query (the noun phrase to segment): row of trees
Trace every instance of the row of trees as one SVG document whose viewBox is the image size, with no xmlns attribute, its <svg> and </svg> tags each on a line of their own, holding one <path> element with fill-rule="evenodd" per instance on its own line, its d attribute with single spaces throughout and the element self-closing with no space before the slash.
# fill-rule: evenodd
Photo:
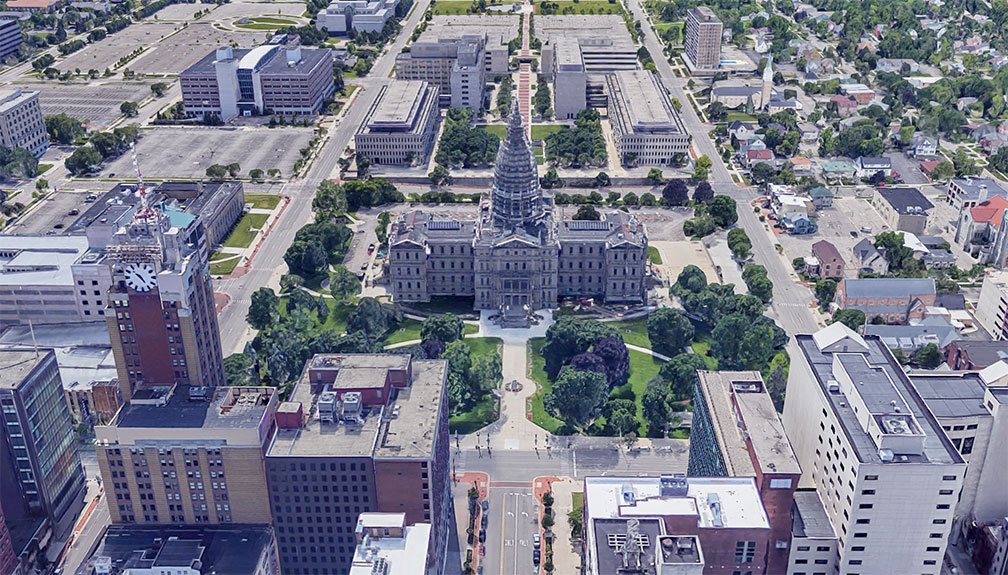
<svg viewBox="0 0 1008 575">
<path fill-rule="evenodd" d="M 130 147 L 136 140 L 139 134 L 137 125 L 131 124 L 126 126 L 118 127 L 109 132 L 96 132 L 92 134 L 87 145 L 78 148 L 64 160 L 65 167 L 74 175 L 84 174 L 96 169 L 105 160 L 118 155 Z"/>
<path fill-rule="evenodd" d="M 291 273 L 305 278 L 314 278 L 327 273 L 331 265 L 337 265 L 341 263 L 353 233 L 347 226 L 327 218 L 304 226 L 296 232 L 294 240 L 283 256 Z"/>
<path fill-rule="evenodd" d="M 446 393 L 449 403 L 449 412 L 454 415 L 466 412 L 476 403 L 495 389 L 502 379 L 502 367 L 501 356 L 496 350 L 489 354 L 484 354 L 473 357 L 471 349 L 464 341 L 464 325 L 461 319 L 451 314 L 445 314 L 430 317 L 424 320 L 421 326 L 421 337 L 420 352 L 423 357 L 447 359 Z"/>
<path fill-rule="evenodd" d="M 738 218 L 735 200 L 725 195 L 715 195 L 709 204 L 697 201 L 694 205 L 694 217 L 683 222 L 683 233 L 689 237 L 703 237 L 712 233 L 719 228 L 726 228 L 734 225 Z"/>
<path fill-rule="evenodd" d="M 546 160 L 564 167 L 582 167 L 601 166 L 605 165 L 607 158 L 606 146 L 602 132 L 599 111 L 590 108 L 581 111 L 576 115 L 574 127 L 565 127 L 546 136 L 545 143 Z"/>
<path fill-rule="evenodd" d="M 450 108 L 447 113 L 444 126 L 435 157 L 435 161 L 439 164 L 456 168 L 484 167 L 493 163 L 500 143 L 500 137 L 480 128 L 473 127 L 473 111 L 468 108 Z"/>
</svg>

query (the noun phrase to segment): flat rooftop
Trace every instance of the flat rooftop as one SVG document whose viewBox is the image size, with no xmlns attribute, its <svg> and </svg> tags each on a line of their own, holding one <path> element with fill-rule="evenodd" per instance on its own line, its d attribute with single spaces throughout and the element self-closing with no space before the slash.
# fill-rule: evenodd
<svg viewBox="0 0 1008 575">
<path fill-rule="evenodd" d="M 0 351 L 0 389 L 16 389 L 33 370 L 46 360 L 51 351 L 47 349 L 40 349 L 38 353 L 31 349 L 6 349 Z"/>
<path fill-rule="evenodd" d="M 408 132 L 423 128 L 426 123 L 422 120 L 426 112 L 431 113 L 431 102 L 435 99 L 431 92 L 432 88 L 424 81 L 393 80 L 385 89 L 375 107 L 374 111 L 367 119 L 362 126 L 362 131 L 373 132 Z"/>
<path fill-rule="evenodd" d="M 106 557 L 111 560 L 111 575 L 120 575 L 131 569 L 145 569 L 157 572 L 158 568 L 189 568 L 195 558 L 201 561 L 200 573 L 222 575 L 245 575 L 255 572 L 264 553 L 268 553 L 273 545 L 273 530 L 268 526 L 239 525 L 222 527 L 176 527 L 162 526 L 150 527 L 113 525 L 108 528 L 94 552 L 77 570 L 76 575 L 89 575 L 94 572 L 94 565 L 97 558 Z"/>
<path fill-rule="evenodd" d="M 596 563 L 594 572 L 601 574 L 615 574 L 623 572 L 630 574 L 635 573 L 635 569 L 642 567 L 637 573 L 648 573 L 647 566 L 654 561 L 656 554 L 656 547 L 664 529 L 661 521 L 654 519 L 640 519 L 638 527 L 638 541 L 640 545 L 640 565 L 631 564 L 629 569 L 625 568 L 624 557 L 618 550 L 618 546 L 622 545 L 627 539 L 627 519 L 613 518 L 599 518 L 592 521 L 591 528 L 594 533 L 594 549 L 593 558 Z"/>
<path fill-rule="evenodd" d="M 82 257 L 88 251 L 88 239 L 82 236 L 47 235 L 0 235 L 0 285 L 36 285 L 71 286 L 73 282 L 72 265 L 79 263 Z"/>
<path fill-rule="evenodd" d="M 257 429 L 268 411 L 270 400 L 276 393 L 275 388 L 259 387 L 228 387 L 204 388 L 209 395 L 208 399 L 191 399 L 189 386 L 176 386 L 164 406 L 156 404 L 164 398 L 163 392 L 147 393 L 151 390 L 139 390 L 132 399 L 125 403 L 110 426 L 119 428 L 232 429 Z"/>
<path fill-rule="evenodd" d="M 563 38 L 577 39 L 582 47 L 608 48 L 622 51 L 630 50 L 636 53 L 636 48 L 621 16 L 610 14 L 604 15 L 540 15 L 535 17 L 534 34 L 545 43 L 554 43 Z"/>
<path fill-rule="evenodd" d="M 755 476 L 756 472 L 745 441 L 750 441 L 757 460 L 765 473 L 801 473 L 801 469 L 761 376 L 758 371 L 698 371 L 699 384 L 707 401 L 717 440 L 721 447 L 729 476 Z"/>
<path fill-rule="evenodd" d="M 4 113 L 9 111 L 13 108 L 20 105 L 28 100 L 32 97 L 38 95 L 38 91 L 16 90 L 5 89 L 0 91 L 0 113 Z"/>
<path fill-rule="evenodd" d="M 607 82 L 616 117 L 611 119 L 623 133 L 671 133 L 685 135 L 685 129 L 678 115 L 673 108 L 670 97 L 654 73 L 643 70 L 627 70 L 614 73 Z"/>
<path fill-rule="evenodd" d="M 990 415 L 984 405 L 986 387 L 977 372 L 950 372 L 948 373 L 914 373 L 909 376 L 911 382 L 930 410 L 938 418 L 982 416 Z"/>
<path fill-rule="evenodd" d="M 374 556 L 368 558 L 368 550 L 362 544 L 356 547 L 354 555 L 348 575 L 371 575 L 376 572 L 372 569 L 378 559 L 384 560 L 387 567 L 384 575 L 413 575 L 422 571 L 422 567 L 426 564 L 430 548 L 431 525 L 427 523 L 406 526 L 404 538 L 368 538 L 367 542 L 368 548 L 374 551 Z"/>
<path fill-rule="evenodd" d="M 344 456 L 349 457 L 427 457 L 431 455 L 437 430 L 437 419 L 444 396 L 443 390 L 446 373 L 446 362 L 442 360 L 412 360 L 412 383 L 405 388 L 396 388 L 385 407 L 366 408 L 360 423 L 331 423 L 321 421 L 317 407 L 319 393 L 312 393 L 307 368 L 296 384 L 287 401 L 302 404 L 306 417 L 305 425 L 296 429 L 277 429 L 268 451 L 268 457 Z M 396 366 L 409 361 L 409 356 L 401 354 L 356 355 L 373 359 L 374 366 L 361 365 L 370 378 L 374 371 L 382 361 Z M 356 367 L 343 367 L 340 376 Z M 347 378 L 357 377 L 348 373 Z"/>
<path fill-rule="evenodd" d="M 792 510 L 793 520 L 792 532 L 795 537 L 822 538 L 836 538 L 835 532 L 817 491 L 813 490 L 799 490 L 794 493 Z"/>
<path fill-rule="evenodd" d="M 661 477 L 602 476 L 585 478 L 585 508 L 591 519 L 613 518 L 680 516 L 698 516 L 698 528 L 769 528 L 768 519 L 761 499 L 753 478 L 745 477 L 715 478 L 685 478 L 687 485 L 685 495 L 661 496 Z M 716 511 L 710 502 L 719 501 L 720 512 Z"/>
<path fill-rule="evenodd" d="M 953 445 L 949 442 L 937 421 L 881 338 L 874 336 L 861 337 L 841 324 L 833 324 L 814 335 L 802 334 L 796 336 L 796 343 L 808 362 L 827 402 L 834 413 L 859 462 L 877 464 L 882 463 L 880 448 L 864 428 L 852 405 L 852 399 L 843 393 L 829 390 L 833 386 L 839 386 L 834 370 L 834 355 L 840 355 L 838 369 L 846 370 L 846 377 L 857 386 L 857 394 L 877 420 L 891 411 L 891 401 L 896 401 L 902 417 L 911 416 L 914 435 L 923 434 L 921 452 L 896 459 L 886 464 L 917 463 L 960 464 L 964 461 Z M 817 343 L 817 338 L 822 345 L 822 350 Z"/>
<path fill-rule="evenodd" d="M 521 18 L 520 15 L 509 16 L 495 15 L 435 15 L 419 38 L 420 42 L 436 42 L 446 39 L 452 39 L 468 35 L 485 35 L 487 48 L 506 47 L 511 39 L 518 37 Z"/>
</svg>

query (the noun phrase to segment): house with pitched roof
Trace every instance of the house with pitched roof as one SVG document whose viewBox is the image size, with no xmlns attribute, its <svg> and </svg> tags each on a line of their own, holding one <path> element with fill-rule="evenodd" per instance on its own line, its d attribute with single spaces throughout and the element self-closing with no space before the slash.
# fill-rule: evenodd
<svg viewBox="0 0 1008 575">
<path fill-rule="evenodd" d="M 813 243 L 811 249 L 813 254 L 820 262 L 820 274 L 822 278 L 842 278 L 844 274 L 844 261 L 838 249 L 831 243 L 825 240 L 821 240 Z"/>
<path fill-rule="evenodd" d="M 1003 269 L 1008 261 L 1008 225 L 1005 225 L 1005 212 L 1008 208 L 1008 199 L 1001 195 L 996 195 L 972 207 L 963 209 L 958 220 L 954 240 L 958 244 L 982 263 L 990 263 Z"/>
</svg>

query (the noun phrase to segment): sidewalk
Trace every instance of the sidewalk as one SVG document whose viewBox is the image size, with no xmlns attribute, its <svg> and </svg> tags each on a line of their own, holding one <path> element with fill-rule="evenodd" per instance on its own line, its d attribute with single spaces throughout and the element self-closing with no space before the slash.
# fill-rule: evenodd
<svg viewBox="0 0 1008 575">
<path fill-rule="evenodd" d="M 565 575 L 574 575 L 580 572 L 581 562 L 580 547 L 574 547 L 571 538 L 571 532 L 568 522 L 568 515 L 572 510 L 572 493 L 581 491 L 581 484 L 576 482 L 571 478 L 539 477 L 534 481 L 533 486 L 537 500 L 541 501 L 542 494 L 551 490 L 554 498 L 553 510 L 555 523 L 552 529 L 554 540 L 552 545 L 553 555 L 554 573 Z M 542 512 L 540 507 L 540 518 Z"/>
<path fill-rule="evenodd" d="M 460 564 L 464 564 L 469 547 L 467 542 L 469 513 L 468 492 L 471 487 L 477 487 L 479 494 L 477 501 L 477 512 L 474 533 L 474 540 L 472 548 L 472 568 L 474 573 L 478 572 L 478 567 L 480 560 L 478 535 L 481 525 L 482 508 L 480 504 L 487 498 L 489 487 L 489 475 L 483 472 L 468 472 L 454 475 L 453 479 L 458 483 L 453 483 L 452 492 L 455 511 L 456 531 L 458 539 L 459 559 Z"/>
</svg>

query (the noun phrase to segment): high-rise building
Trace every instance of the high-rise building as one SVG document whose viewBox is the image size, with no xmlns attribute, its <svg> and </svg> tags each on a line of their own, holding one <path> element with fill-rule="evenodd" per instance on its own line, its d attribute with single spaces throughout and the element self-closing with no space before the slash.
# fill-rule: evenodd
<svg viewBox="0 0 1008 575">
<path fill-rule="evenodd" d="M 694 416 L 690 439 L 689 475 L 700 477 L 754 477 L 770 524 L 770 543 L 767 550 L 767 573 L 782 573 L 786 571 L 791 537 L 793 497 L 801 476 L 801 470 L 759 371 L 698 371 L 694 387 Z"/>
<path fill-rule="evenodd" d="M 875 573 L 908 573 L 934 575 L 940 571 L 966 469 L 965 462 L 884 342 L 876 336 L 863 337 L 838 322 L 812 335 L 797 335 L 791 362 L 784 413 L 784 427 L 803 470 L 802 485 L 816 488 L 838 537 L 838 574 L 843 575 Z"/>
<path fill-rule="evenodd" d="M 15 18 L 4 18 L 0 20 L 0 60 L 5 59 L 9 56 L 17 52 L 23 41 L 19 19 Z"/>
<path fill-rule="evenodd" d="M 719 68 L 723 26 L 721 21 L 710 8 L 702 5 L 688 11 L 687 15 L 683 57 L 691 72 L 698 73 L 713 73 Z"/>
<path fill-rule="evenodd" d="M 396 15 L 398 0 L 334 0 L 329 6 L 318 13 L 316 29 L 327 31 L 329 35 L 346 34 L 351 30 L 358 32 L 381 33 L 387 21 Z"/>
<path fill-rule="evenodd" d="M 39 92 L 35 91 L 9 90 L 0 91 L 0 145 L 8 149 L 21 148 L 25 149 L 36 156 L 41 156 L 49 146 L 49 141 L 39 102 Z"/>
<path fill-rule="evenodd" d="M 7 575 L 16 575 L 18 567 L 18 559 L 14 551 L 9 529 L 7 525 L 2 506 L 2 501 L 0 501 L 0 573 Z"/>
<path fill-rule="evenodd" d="M 677 154 L 685 158 L 691 139 L 675 108 L 668 92 L 655 72 L 641 70 L 616 72 L 605 77 L 609 96 L 608 116 L 613 130 L 614 143 L 621 162 L 626 165 L 640 165 L 671 166 Z"/>
<path fill-rule="evenodd" d="M 473 296 L 475 309 L 503 310 L 506 321 L 525 322 L 529 311 L 555 306 L 559 297 L 598 297 L 610 302 L 643 302 L 646 294 L 646 255 L 648 240 L 645 227 L 635 216 L 618 212 L 607 212 L 600 221 L 582 221 L 554 218 L 551 198 L 545 197 L 539 182 L 535 157 L 516 100 L 509 119 L 506 139 L 501 143 L 494 165 L 494 183 L 476 221 L 442 218 L 420 211 L 408 212 L 392 223 L 390 233 L 390 284 L 396 301 L 429 301 L 433 295 Z"/>
<path fill-rule="evenodd" d="M 105 315 L 117 368 L 123 402 L 130 399 L 137 388 L 178 384 L 198 386 L 218 386 L 224 384 L 223 362 L 207 256 L 205 231 L 197 217 L 181 212 L 150 207 L 145 200 L 130 222 L 115 233 L 106 251 L 113 274 Z"/>
<path fill-rule="evenodd" d="M 440 116 L 438 108 L 438 87 L 423 81 L 405 81 L 397 80 L 380 88 L 380 92 L 354 137 L 355 152 L 368 158 L 375 164 L 387 164 L 426 165 L 437 131 L 437 123 Z"/>
<path fill-rule="evenodd" d="M 486 83 L 486 52 L 487 34 L 469 34 L 455 38 L 441 38 L 436 41 L 419 41 L 412 44 L 409 52 L 400 53 L 396 57 L 395 72 L 396 78 L 402 80 L 425 81 L 438 87 L 441 106 L 466 107 L 476 111 L 482 107 Z"/>
<path fill-rule="evenodd" d="M 407 524 L 430 523 L 430 550 L 425 559 L 431 574 L 441 574 L 447 557 L 448 522 L 450 515 L 448 404 L 445 394 L 446 362 L 442 360 L 415 360 L 403 354 L 323 354 L 309 360 L 288 401 L 277 407 L 277 429 L 266 456 L 269 492 L 283 575 L 341 575 L 350 571 L 357 544 L 355 532 L 361 513 L 403 513 Z"/>
<path fill-rule="evenodd" d="M 47 522 L 58 538 L 67 534 L 84 503 L 85 477 L 78 453 L 70 413 L 63 395 L 62 384 L 53 350 L 0 350 L 0 420 L 3 424 L 0 430 L 0 502 L 8 522 L 27 517 L 38 517 Z"/>
<path fill-rule="evenodd" d="M 196 387 L 172 385 L 161 388 L 139 389 L 108 425 L 95 427 L 98 460 L 113 522 L 139 524 L 268 524 L 271 520 L 267 499 L 263 453 L 272 433 L 277 402 L 276 389 L 269 387 Z"/>
</svg>

